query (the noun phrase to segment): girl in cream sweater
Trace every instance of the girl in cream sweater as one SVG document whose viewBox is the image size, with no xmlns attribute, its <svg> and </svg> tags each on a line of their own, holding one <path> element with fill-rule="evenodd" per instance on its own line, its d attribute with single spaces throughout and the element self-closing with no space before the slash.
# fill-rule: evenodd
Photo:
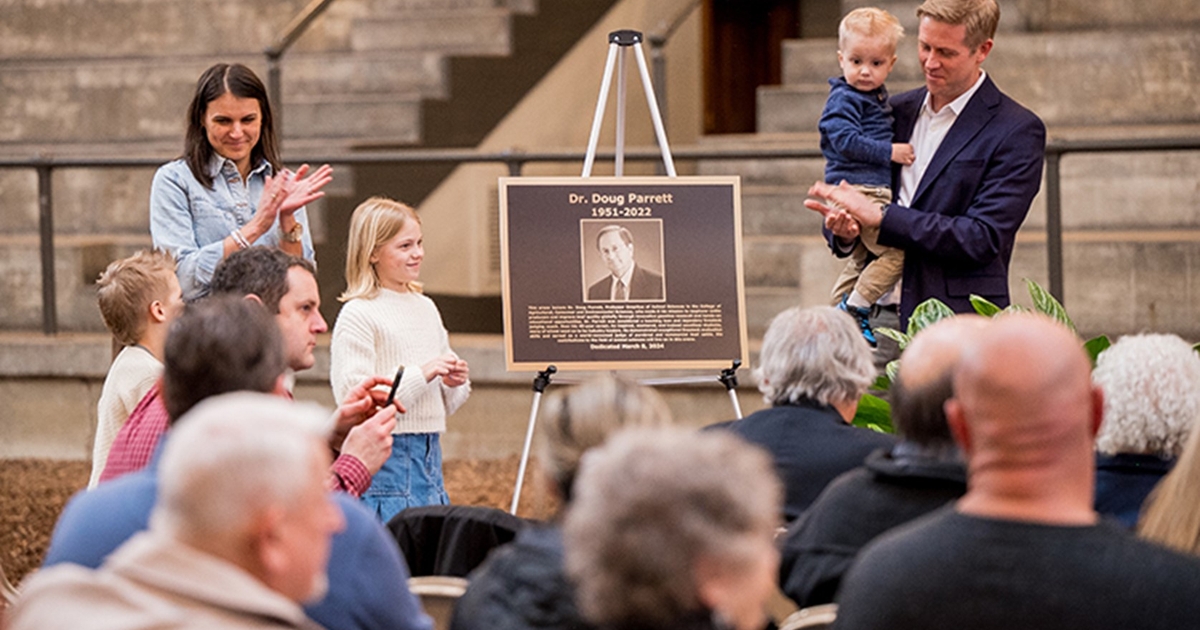
<svg viewBox="0 0 1200 630">
<path fill-rule="evenodd" d="M 332 334 L 330 376 L 335 400 L 341 400 L 349 389 L 371 374 L 394 374 L 401 365 L 405 368 L 395 396 L 408 411 L 399 417 L 390 458 L 374 476 L 372 484 L 362 498 L 384 522 L 406 507 L 450 503 L 444 488 L 439 434 L 446 429 L 446 417 L 455 412 L 470 395 L 469 366 L 452 351 L 436 304 L 422 293 L 418 279 L 423 258 L 421 223 L 412 207 L 381 197 L 373 197 L 356 207 L 351 219 L 346 268 L 347 289 L 338 299 L 344 303 Z"/>
</svg>

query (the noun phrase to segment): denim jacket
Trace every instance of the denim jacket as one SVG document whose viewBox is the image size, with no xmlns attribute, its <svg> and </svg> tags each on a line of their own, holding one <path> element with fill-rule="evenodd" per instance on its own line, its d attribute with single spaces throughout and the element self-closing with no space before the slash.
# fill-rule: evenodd
<svg viewBox="0 0 1200 630">
<path fill-rule="evenodd" d="M 177 259 L 177 273 L 185 300 L 191 300 L 207 294 L 214 270 L 223 257 L 224 246 L 223 241 L 232 231 L 246 225 L 254 215 L 265 184 L 265 178 L 273 173 L 271 165 L 264 160 L 255 167 L 244 182 L 232 161 L 215 154 L 208 167 L 213 181 L 213 189 L 207 189 L 193 176 L 185 160 L 179 159 L 168 163 L 159 168 L 153 179 L 150 198 L 150 227 L 154 247 L 168 251 Z M 304 226 L 302 239 L 303 257 L 314 261 L 314 250 L 305 207 L 294 212 L 295 220 Z M 277 220 L 274 227 L 251 244 L 277 247 L 282 239 Z"/>
</svg>

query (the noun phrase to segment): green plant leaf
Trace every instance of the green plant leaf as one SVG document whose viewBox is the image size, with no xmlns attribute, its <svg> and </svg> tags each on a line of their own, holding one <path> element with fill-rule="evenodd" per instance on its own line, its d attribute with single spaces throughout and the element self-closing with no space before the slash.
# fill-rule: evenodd
<svg viewBox="0 0 1200 630">
<path fill-rule="evenodd" d="M 900 363 L 900 359 L 896 359 L 888 362 L 885 368 L 885 374 L 889 380 L 889 383 L 893 382 L 897 379 Z"/>
<path fill-rule="evenodd" d="M 869 389 L 877 391 L 881 391 L 885 392 L 889 390 L 893 380 L 885 373 L 878 376 Z"/>
<path fill-rule="evenodd" d="M 944 302 L 934 298 L 930 298 L 917 305 L 909 319 L 907 332 L 910 337 L 914 336 L 921 330 L 938 321 L 956 315 Z"/>
<path fill-rule="evenodd" d="M 870 394 L 864 394 L 860 399 L 855 417 L 852 422 L 853 425 L 877 431 L 883 433 L 894 433 L 894 428 L 892 424 L 890 414 L 891 410 L 890 406 L 885 400 Z"/>
<path fill-rule="evenodd" d="M 977 314 L 987 317 L 992 317 L 1001 311 L 1000 307 L 983 297 L 971 293 L 969 300 Z"/>
<path fill-rule="evenodd" d="M 911 336 L 893 328 L 880 326 L 874 329 L 877 334 L 895 341 L 898 345 L 900 350 L 903 351 L 911 341 Z"/>
<path fill-rule="evenodd" d="M 1029 278 L 1024 279 L 1036 310 L 1041 313 L 1051 317 L 1068 327 L 1072 332 L 1076 331 L 1075 325 L 1060 302 L 1040 285 Z"/>
<path fill-rule="evenodd" d="M 1088 340 L 1084 344 L 1084 348 L 1090 360 L 1093 367 L 1096 365 L 1097 358 L 1101 353 L 1112 345 L 1111 341 L 1108 336 L 1103 334 Z"/>
<path fill-rule="evenodd" d="M 1027 313 L 1031 312 L 1030 309 L 1015 303 L 1013 303 L 1003 309 L 1001 313 Z"/>
</svg>

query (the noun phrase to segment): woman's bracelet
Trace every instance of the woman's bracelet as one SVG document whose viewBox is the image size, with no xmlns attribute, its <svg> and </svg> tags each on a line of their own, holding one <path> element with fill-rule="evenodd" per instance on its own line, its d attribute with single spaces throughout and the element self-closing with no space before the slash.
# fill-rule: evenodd
<svg viewBox="0 0 1200 630">
<path fill-rule="evenodd" d="M 239 249 L 248 249 L 251 245 L 241 232 L 240 229 L 235 229 L 230 234 Z"/>
</svg>

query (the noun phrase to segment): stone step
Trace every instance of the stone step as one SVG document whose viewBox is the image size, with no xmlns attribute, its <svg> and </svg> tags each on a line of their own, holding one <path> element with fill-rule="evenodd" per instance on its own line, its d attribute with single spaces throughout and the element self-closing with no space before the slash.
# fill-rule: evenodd
<svg viewBox="0 0 1200 630">
<path fill-rule="evenodd" d="M 0 58 L 55 58 L 59 59 L 156 55 L 184 56 L 225 54 L 232 51 L 257 52 L 269 45 L 290 19 L 306 5 L 305 0 L 262 0 L 254 2 L 223 2 L 218 0 L 91 0 L 84 2 L 73 0 L 0 2 Z M 309 34 L 309 44 L 322 38 Z M 313 28 L 318 31 L 323 27 L 318 19 Z"/>
<path fill-rule="evenodd" d="M 1200 340 L 1200 322 L 1194 317 L 1200 306 L 1200 231 L 1194 229 L 1153 232 L 1068 232 L 1064 237 L 1064 302 L 1081 333 L 1088 337 L 1101 333 L 1117 335 L 1146 331 L 1171 332 L 1192 340 Z M 828 303 L 830 290 L 843 264 L 832 255 L 819 237 L 746 237 L 743 242 L 747 269 L 746 284 L 747 324 L 750 337 L 760 338 L 771 318 L 782 309 L 798 304 L 806 306 Z M 1026 229 L 1019 234 L 1010 271 L 1010 291 L 1015 303 L 1032 306 L 1023 279 L 1030 278 L 1049 288 L 1044 233 Z"/>
<path fill-rule="evenodd" d="M 1019 4 L 1025 28 L 1029 30 L 1046 31 L 1083 30 L 1129 28 L 1136 29 L 1159 28 L 1176 28 L 1200 25 L 1200 3 L 1176 0 L 1140 0 L 1134 3 L 1123 0 L 1056 0 L 1050 3 L 1043 0 L 1022 0 Z"/>
<path fill-rule="evenodd" d="M 1041 116 L 1048 126 L 1151 124 L 1184 124 L 1200 122 L 1200 110 L 1190 104 L 1200 103 L 1200 83 L 1180 79 L 1180 70 L 1200 65 L 1200 32 L 1190 29 L 1137 32 L 1008 33 L 998 38 L 997 45 L 984 66 L 1002 90 Z M 785 46 L 785 85 L 759 87 L 759 130 L 767 133 L 814 131 L 828 91 L 827 78 L 837 74 L 834 39 L 790 42 Z M 892 91 L 897 92 L 915 78 L 916 55 L 911 49 L 902 52 Z"/>
<path fill-rule="evenodd" d="M 89 58 L 221 56 L 259 53 L 281 35 L 287 23 L 309 3 L 304 0 L 259 0 L 255 2 L 224 2 L 213 0 L 43 0 L 0 3 L 0 59 L 76 59 Z M 397 37 L 420 37 L 419 49 L 443 52 L 426 46 L 436 41 L 428 30 L 445 30 L 446 23 L 462 30 L 494 37 L 486 28 L 470 25 L 477 17 L 491 12 L 528 14 L 536 12 L 536 0 L 339 0 L 313 21 L 294 45 L 293 51 L 350 51 L 356 21 L 371 21 L 382 15 L 384 20 L 400 21 L 403 15 L 410 22 L 397 32 Z M 460 15 L 462 22 L 449 22 L 446 16 Z"/>
<path fill-rule="evenodd" d="M 96 408 L 104 377 L 112 358 L 112 340 L 107 334 L 66 333 L 48 337 L 39 333 L 0 333 L 0 395 L 6 403 L 0 406 L 0 458 L 37 457 L 84 460 L 90 457 L 96 422 Z M 508 373 L 504 368 L 504 341 L 500 335 L 463 335 L 451 333 L 450 344 L 471 366 L 472 392 L 470 399 L 448 422 L 442 444 L 447 458 L 501 458 L 520 455 L 533 399 L 530 387 L 534 373 Z M 680 385 L 656 385 L 678 423 L 695 428 L 734 417 L 728 393 L 713 374 L 673 369 L 669 371 L 623 371 L 631 379 L 712 376 L 712 382 Z M 298 400 L 313 401 L 332 409 L 333 402 L 328 380 L 329 334 L 319 335 L 314 368 L 297 373 L 295 394 Z M 748 414 L 765 407 L 749 365 L 738 371 L 739 385 L 736 391 L 742 412 Z M 550 391 L 597 374 L 593 372 L 558 372 Z M 751 344 L 751 363 L 755 363 L 756 344 Z"/>
<path fill-rule="evenodd" d="M 1063 226 L 1070 230 L 1154 230 L 1188 228 L 1200 222 L 1200 151 L 1115 152 L 1101 153 L 1071 153 L 1063 156 L 1060 165 Z M 801 207 L 808 186 L 824 177 L 822 158 L 777 160 L 709 160 L 698 163 L 698 175 L 738 175 L 742 180 L 743 228 L 746 235 L 807 234 L 819 228 L 816 214 Z M 1124 126 L 1049 129 L 1052 141 L 1067 140 L 1178 137 L 1200 137 L 1200 125 L 1128 125 Z M 705 145 L 747 149 L 780 146 L 816 148 L 816 134 L 769 134 L 756 141 L 753 135 L 734 139 L 706 140 Z M 1045 201 L 1044 192 L 1035 199 L 1025 224 L 1027 228 L 1045 229 Z"/>
<path fill-rule="evenodd" d="M 372 14 L 356 21 L 351 36 L 351 45 L 354 50 L 387 50 L 420 51 L 434 50 L 446 55 L 484 55 L 501 56 L 511 53 L 511 11 L 505 8 L 482 8 L 477 9 L 412 11 Z"/>
<path fill-rule="evenodd" d="M 417 144 L 420 140 L 420 99 L 414 96 L 348 94 L 293 98 L 287 101 L 284 110 L 287 137 L 356 140 L 375 142 L 387 142 L 394 145 Z"/>
<path fill-rule="evenodd" d="M 915 41 L 918 25 L 916 10 L 922 0 L 841 0 L 843 15 L 854 9 L 862 7 L 875 7 L 883 9 L 891 13 L 898 18 L 905 30 L 905 34 L 911 36 L 910 41 Z M 1029 20 L 1027 16 L 1030 10 L 1029 4 L 1045 2 L 1045 0 L 1002 0 L 1001 5 L 1001 17 L 998 31 L 1002 33 L 1027 29 Z"/>
<path fill-rule="evenodd" d="M 396 12 L 407 11 L 413 11 L 475 10 L 497 8 L 506 8 L 515 13 L 528 14 L 536 12 L 537 8 L 537 0 L 372 0 L 372 6 L 375 10 Z"/>
<path fill-rule="evenodd" d="M 73 64 L 61 62 L 31 62 L 8 65 L 0 75 L 0 109 L 23 112 L 21 116 L 8 116 L 0 124 L 0 142 L 108 142 L 119 141 L 182 143 L 186 111 L 199 76 L 212 63 L 207 60 L 163 60 L 139 58 L 126 60 L 94 60 Z M 285 137 L 391 138 L 403 144 L 419 139 L 419 99 L 425 96 L 442 96 L 442 63 L 438 57 L 419 53 L 375 52 L 321 55 L 299 53 L 289 58 L 283 71 Z M 256 67 L 261 58 L 233 58 Z"/>
<path fill-rule="evenodd" d="M 1005 0 L 1001 4 L 1001 22 L 998 29 L 1001 34 L 1011 31 L 1056 31 L 1118 29 L 1175 28 L 1200 24 L 1200 3 L 1177 0 L 1140 0 L 1136 2 L 1120 0 Z M 916 7 L 921 4 L 920 0 L 841 0 L 843 14 L 861 6 L 873 6 L 885 9 L 898 17 L 909 35 L 915 35 L 917 28 Z"/>
</svg>

